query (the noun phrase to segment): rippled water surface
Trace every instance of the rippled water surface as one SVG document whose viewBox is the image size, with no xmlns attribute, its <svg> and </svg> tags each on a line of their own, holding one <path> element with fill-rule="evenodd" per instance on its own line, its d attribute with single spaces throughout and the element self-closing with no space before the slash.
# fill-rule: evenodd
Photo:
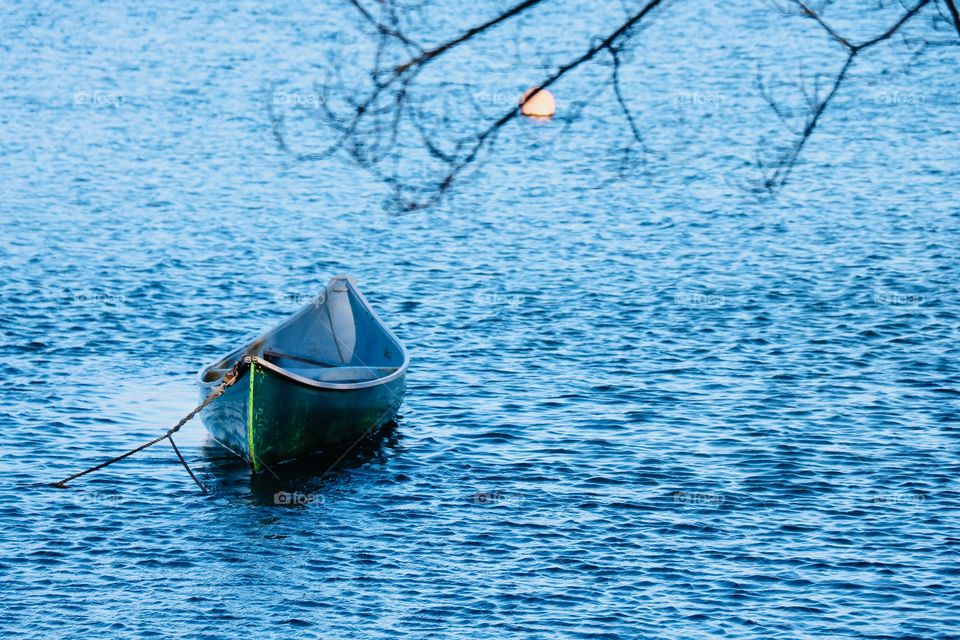
<svg viewBox="0 0 960 640">
<path fill-rule="evenodd" d="M 624 99 L 633 107 L 651 153 L 621 178 L 615 152 L 627 127 L 609 89 L 610 60 L 599 60 L 553 87 L 561 109 L 552 123 L 511 122 L 490 154 L 434 210 L 397 214 L 382 183 L 342 157 L 301 163 L 277 147 L 266 108 L 273 87 L 301 96 L 335 64 L 361 76 L 370 44 L 348 3 L 123 4 L 45 3 L 6 7 L 0 28 L 0 356 L 2 360 L 0 526 L 4 637 L 496 638 L 951 637 L 960 612 L 960 496 L 957 491 L 960 255 L 957 47 L 946 43 L 910 59 L 895 42 L 864 55 L 832 105 L 790 182 L 775 200 L 751 193 L 756 145 L 785 133 L 756 90 L 757 74 L 834 73 L 843 55 L 808 22 L 786 20 L 766 1 L 724 7 L 677 1 L 638 34 L 623 67 Z M 288 469 L 280 479 L 253 477 L 191 422 L 178 441 L 212 496 L 202 496 L 164 444 L 59 491 L 40 486 L 160 434 L 196 404 L 192 375 L 202 365 L 292 312 L 337 273 L 350 273 L 412 354 L 407 396 L 396 426 L 364 443 L 327 474 L 329 456 Z M 558 2 L 485 38 L 423 76 L 432 97 L 471 91 L 497 108 L 619 22 L 631 4 Z M 418 36 L 430 43 L 493 14 L 496 6 L 457 6 L 428 14 Z M 308 152 L 324 140 L 296 100 L 286 100 L 292 147 Z M 839 28 L 866 38 L 891 19 L 897 6 L 876 14 L 834 13 Z M 564 120 L 566 104 L 595 92 L 579 121 Z M 307 505 L 277 506 L 279 491 L 301 493 Z"/>
</svg>

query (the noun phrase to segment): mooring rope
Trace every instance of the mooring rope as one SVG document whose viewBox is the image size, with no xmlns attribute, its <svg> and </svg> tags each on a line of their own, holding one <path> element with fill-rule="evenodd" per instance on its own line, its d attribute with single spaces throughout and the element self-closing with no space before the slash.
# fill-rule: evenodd
<svg viewBox="0 0 960 640">
<path fill-rule="evenodd" d="M 224 376 L 221 383 L 215 387 L 211 391 L 201 403 L 187 414 L 174 426 L 162 435 L 152 440 L 111 459 L 70 476 L 51 485 L 60 488 L 66 488 L 66 483 L 83 476 L 106 467 L 126 458 L 168 438 L 181 462 L 198 486 L 207 494 L 207 489 L 194 474 L 187 464 L 173 440 L 172 435 L 178 431 L 201 411 L 224 393 L 226 389 L 233 385 L 239 377 L 242 369 L 249 364 L 245 357 L 236 363 Z"/>
<path fill-rule="evenodd" d="M 176 444 L 172 437 L 168 435 L 168 439 L 174 451 L 182 464 L 190 476 L 205 495 L 208 491 L 204 484 L 200 481 L 189 466 Z"/>
</svg>

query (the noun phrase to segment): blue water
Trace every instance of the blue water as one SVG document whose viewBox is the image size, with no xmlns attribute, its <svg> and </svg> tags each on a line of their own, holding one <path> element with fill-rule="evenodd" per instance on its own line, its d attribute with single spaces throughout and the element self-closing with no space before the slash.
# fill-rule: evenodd
<svg viewBox="0 0 960 640">
<path fill-rule="evenodd" d="M 808 21 L 783 18 L 767 1 L 730 6 L 675 1 L 638 34 L 622 69 L 625 98 L 636 114 L 650 152 L 620 176 L 617 151 L 630 133 L 610 90 L 608 58 L 586 66 L 553 87 L 560 108 L 554 122 L 513 122 L 437 208 L 400 214 L 380 181 L 342 156 L 302 163 L 276 146 L 266 108 L 272 88 L 305 97 L 334 65 L 361 83 L 373 46 L 348 3 L 212 3 L 192 8 L 150 0 L 130 5 L 44 2 L 5 7 L 0 25 L 0 357 L 3 367 L 0 401 L 0 635 L 6 638 L 672 638 L 953 637 L 960 614 L 960 426 L 960 205 L 956 33 L 919 18 L 906 35 L 864 54 L 821 122 L 791 180 L 774 200 L 753 192 L 757 145 L 790 140 L 756 88 L 757 75 L 810 78 L 837 70 L 843 53 Z M 412 353 L 408 393 L 395 427 L 359 446 L 330 472 L 327 459 L 272 477 L 253 477 L 191 422 L 178 437 L 184 453 L 212 495 L 202 496 L 164 444 L 59 491 L 40 486 L 162 433 L 197 402 L 192 375 L 202 365 L 291 313 L 337 273 L 350 273 Z M 452 120 L 450 136 L 470 130 L 617 22 L 634 3 L 555 1 L 481 39 L 424 73 L 420 99 L 463 110 L 457 96 L 471 92 L 480 110 Z M 410 28 L 430 43 L 494 14 L 495 6 L 433 3 Z M 900 9 L 839 3 L 828 15 L 838 29 L 866 39 Z M 291 146 L 308 153 L 329 139 L 296 100 L 284 100 Z M 280 491 L 303 495 L 302 506 L 275 505 Z M 567 117 L 573 100 L 588 101 L 579 120 Z M 912 53 L 921 36 L 943 43 Z M 399 170 L 416 175 L 421 165 L 404 159 Z"/>
</svg>

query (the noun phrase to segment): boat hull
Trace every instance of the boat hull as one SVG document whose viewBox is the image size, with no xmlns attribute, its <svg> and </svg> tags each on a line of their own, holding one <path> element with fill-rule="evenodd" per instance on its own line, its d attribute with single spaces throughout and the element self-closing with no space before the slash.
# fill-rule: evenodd
<svg viewBox="0 0 960 640">
<path fill-rule="evenodd" d="M 352 443 L 376 431 L 394 418 L 402 402 L 405 390 L 405 375 L 379 385 L 356 389 L 320 389 L 303 384 L 254 360 L 231 387 L 201 414 L 203 422 L 213 438 L 245 460 L 255 472 L 320 451 Z"/>
<path fill-rule="evenodd" d="M 395 417 L 403 399 L 409 358 L 403 345 L 383 323 L 349 276 L 340 276 L 332 279 L 321 294 L 279 325 L 197 372 L 202 399 L 235 373 L 237 377 L 217 399 L 203 409 L 200 417 L 215 440 L 247 461 L 255 472 L 314 453 L 353 443 L 383 426 Z"/>
</svg>

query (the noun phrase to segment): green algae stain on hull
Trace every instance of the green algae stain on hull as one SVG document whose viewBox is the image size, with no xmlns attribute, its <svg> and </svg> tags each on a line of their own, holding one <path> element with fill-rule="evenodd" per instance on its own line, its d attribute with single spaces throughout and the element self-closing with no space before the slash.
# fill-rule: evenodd
<svg viewBox="0 0 960 640">
<path fill-rule="evenodd" d="M 248 460 L 254 472 L 259 471 L 259 465 L 257 455 L 257 449 L 255 445 L 255 382 L 257 370 L 256 363 L 251 363 L 249 374 L 249 389 L 247 411 L 248 409 L 247 428 Z"/>
</svg>

